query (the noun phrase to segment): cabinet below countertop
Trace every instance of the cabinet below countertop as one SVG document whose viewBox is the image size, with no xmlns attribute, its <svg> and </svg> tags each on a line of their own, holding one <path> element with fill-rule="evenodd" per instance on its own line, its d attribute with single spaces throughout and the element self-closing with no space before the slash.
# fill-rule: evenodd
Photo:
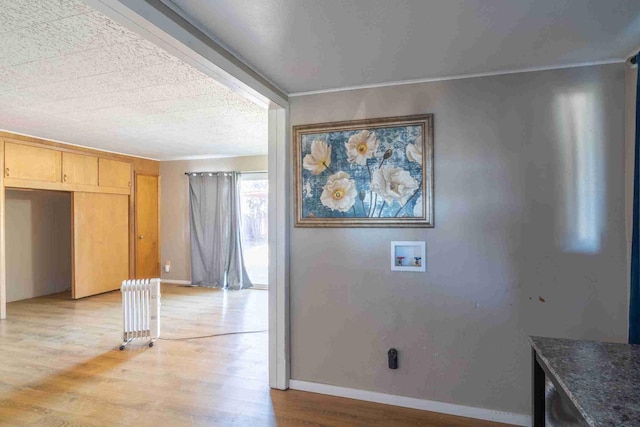
<svg viewBox="0 0 640 427">
<path fill-rule="evenodd" d="M 552 383 L 559 395 L 563 405 L 568 405 L 577 418 L 571 425 L 606 426 L 640 426 L 640 345 L 636 345 L 538 337 L 530 337 L 533 359 L 533 426 L 544 426 L 551 412 L 546 410 L 545 387 L 546 379 Z M 568 424 L 566 419 L 562 425 Z"/>
</svg>

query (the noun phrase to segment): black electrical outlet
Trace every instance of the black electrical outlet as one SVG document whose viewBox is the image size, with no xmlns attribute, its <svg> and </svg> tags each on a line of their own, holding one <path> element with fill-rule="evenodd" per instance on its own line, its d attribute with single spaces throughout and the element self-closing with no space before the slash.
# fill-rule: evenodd
<svg viewBox="0 0 640 427">
<path fill-rule="evenodd" d="M 388 352 L 388 363 L 389 369 L 398 369 L 398 352 L 395 348 L 391 348 Z"/>
</svg>

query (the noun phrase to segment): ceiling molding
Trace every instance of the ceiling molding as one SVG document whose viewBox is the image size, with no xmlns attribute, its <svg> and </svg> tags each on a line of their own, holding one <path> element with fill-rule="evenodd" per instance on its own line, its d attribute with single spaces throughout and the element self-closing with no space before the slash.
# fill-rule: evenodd
<svg viewBox="0 0 640 427">
<path fill-rule="evenodd" d="M 374 84 L 352 86 L 329 89 L 289 93 L 289 98 L 311 95 L 333 93 L 354 90 L 378 88 L 423 83 L 484 77 L 533 72 L 583 67 L 621 63 L 625 63 L 625 59 L 616 58 L 606 60 L 583 62 L 579 63 L 550 66 L 534 67 L 491 72 L 459 75 L 399 81 Z"/>
<path fill-rule="evenodd" d="M 267 156 L 267 154 L 254 154 L 238 155 L 234 154 L 226 155 L 215 155 L 213 154 L 209 155 L 184 156 L 163 159 L 157 160 L 161 162 L 176 161 L 203 160 L 215 160 L 229 158 L 252 157 L 260 157 Z"/>
<path fill-rule="evenodd" d="M 625 56 L 625 60 L 629 60 L 630 58 L 639 54 L 640 52 L 640 45 L 638 45 Z"/>
<path fill-rule="evenodd" d="M 257 69 L 249 64 L 240 54 L 224 44 L 212 34 L 208 31 L 195 23 L 190 19 L 183 9 L 174 3 L 173 0 L 157 0 L 162 4 L 199 32 L 218 46 L 228 55 L 236 61 L 243 65 L 247 70 L 255 74 L 258 79 L 262 79 L 265 84 L 270 86 L 275 91 L 279 91 L 280 95 L 288 96 L 288 93 Z"/>
<path fill-rule="evenodd" d="M 0 128 L 0 132 L 4 132 L 12 134 L 26 137 L 33 138 L 40 140 L 49 141 L 57 143 L 66 145 L 72 147 L 76 147 L 90 150 L 97 151 L 119 155 L 130 157 L 137 158 L 154 161 L 160 161 L 160 160 L 153 158 L 130 154 L 128 153 L 113 151 L 95 147 L 96 146 L 89 146 L 78 144 L 71 143 L 51 138 L 45 138 L 41 136 L 18 132 L 13 130 Z"/>
</svg>

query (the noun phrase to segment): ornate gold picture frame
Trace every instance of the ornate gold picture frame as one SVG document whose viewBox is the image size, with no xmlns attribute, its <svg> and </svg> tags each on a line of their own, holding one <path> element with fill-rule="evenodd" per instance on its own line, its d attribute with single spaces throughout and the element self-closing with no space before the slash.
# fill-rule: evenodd
<svg viewBox="0 0 640 427">
<path fill-rule="evenodd" d="M 434 227 L 433 189 L 434 185 L 433 114 L 408 116 L 294 126 L 293 131 L 295 178 L 295 191 L 296 227 Z"/>
</svg>

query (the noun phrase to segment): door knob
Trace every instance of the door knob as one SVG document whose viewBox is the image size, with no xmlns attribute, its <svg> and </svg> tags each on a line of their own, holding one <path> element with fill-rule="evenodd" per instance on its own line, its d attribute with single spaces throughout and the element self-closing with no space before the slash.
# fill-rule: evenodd
<svg viewBox="0 0 640 427">
<path fill-rule="evenodd" d="M 139 239 L 141 240 L 145 237 L 143 235 L 139 235 L 138 238 Z"/>
<path fill-rule="evenodd" d="M 6 176 L 9 177 L 10 175 L 10 169 L 8 168 L 6 168 Z"/>
</svg>

